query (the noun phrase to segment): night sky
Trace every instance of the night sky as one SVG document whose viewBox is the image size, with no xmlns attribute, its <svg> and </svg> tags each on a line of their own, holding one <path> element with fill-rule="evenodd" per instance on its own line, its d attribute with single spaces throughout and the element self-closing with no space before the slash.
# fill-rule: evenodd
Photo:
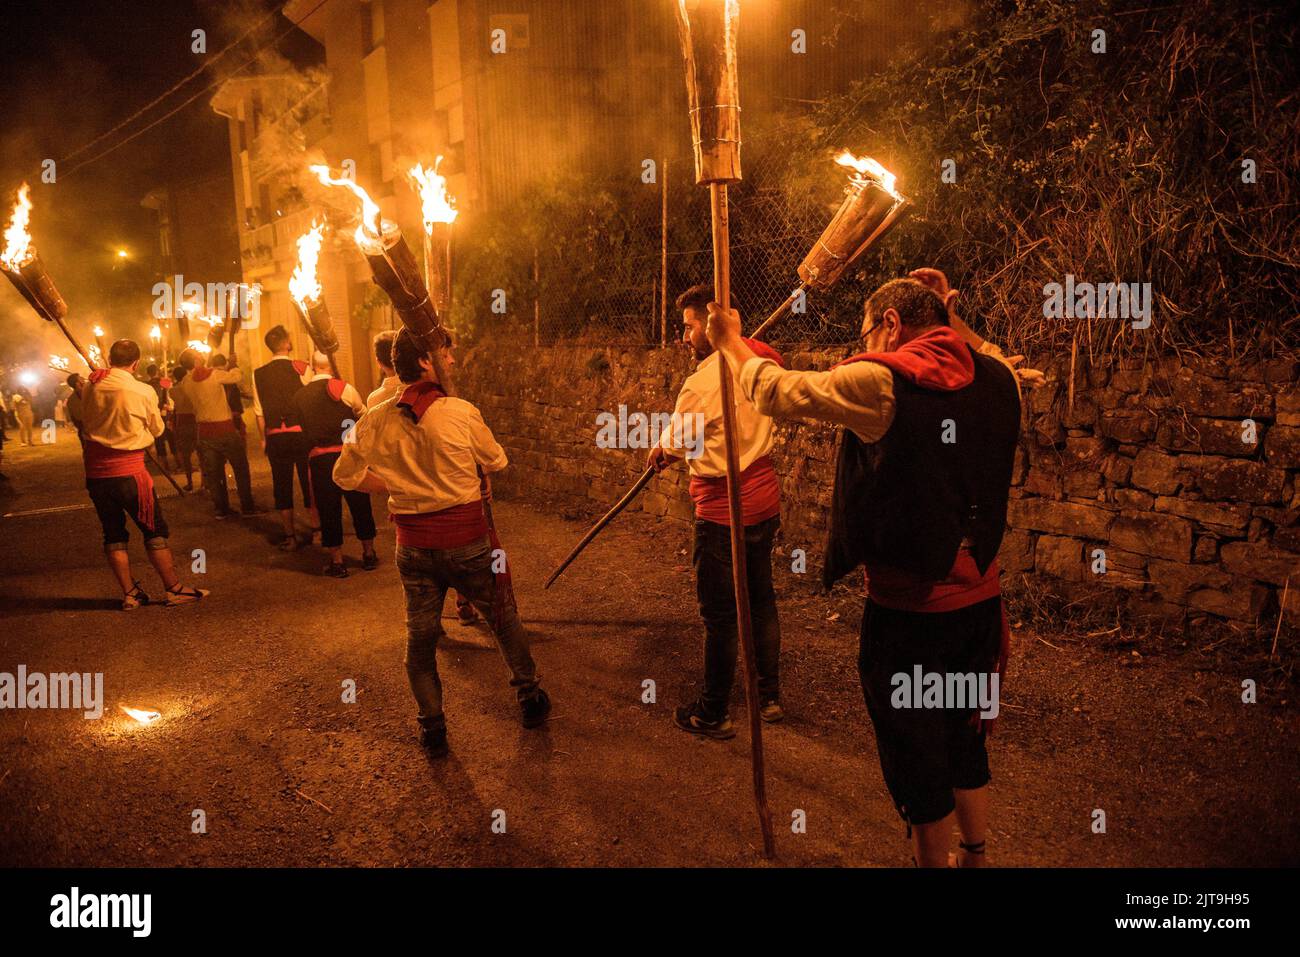
<svg viewBox="0 0 1300 957">
<path fill-rule="evenodd" d="M 153 278 L 158 254 L 155 212 L 139 205 L 145 194 L 159 185 L 229 168 L 226 123 L 208 105 L 214 91 L 205 88 L 249 61 L 260 41 L 266 46 L 289 25 L 279 16 L 218 61 L 216 52 L 279 5 L 271 2 L 220 3 L 209 0 L 123 0 L 119 2 L 68 2 L 9 6 L 0 40 L 0 85 L 4 90 L 4 133 L 0 150 L 0 185 L 6 222 L 16 188 L 25 180 L 31 184 L 34 207 L 32 228 L 36 243 L 76 315 L 94 311 L 96 291 L 124 280 L 144 286 Z M 177 83 L 205 62 L 212 65 L 132 123 L 79 154 L 72 155 Z M 175 115 L 104 156 L 98 154 L 201 92 Z M 13 316 L 23 305 L 17 294 L 0 293 L 0 314 Z M 58 161 L 56 184 L 41 183 L 41 162 L 48 157 Z M 191 52 L 192 30 L 207 30 L 207 55 Z M 292 56 L 302 46 L 302 34 L 292 34 L 277 47 Z M 121 247 L 132 255 L 125 266 L 114 256 Z M 13 336 L 0 333 L 0 351 Z"/>
</svg>

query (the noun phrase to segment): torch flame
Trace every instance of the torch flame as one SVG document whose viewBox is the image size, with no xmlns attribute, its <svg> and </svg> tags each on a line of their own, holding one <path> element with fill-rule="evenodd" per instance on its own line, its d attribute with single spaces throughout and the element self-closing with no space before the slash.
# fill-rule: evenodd
<svg viewBox="0 0 1300 957">
<path fill-rule="evenodd" d="M 446 192 L 446 179 L 438 173 L 438 168 L 444 156 L 438 155 L 432 168 L 426 170 L 421 164 L 417 163 L 408 173 L 415 182 L 421 199 L 425 232 L 431 235 L 434 223 L 453 223 L 458 215 L 458 210 L 454 204 L 454 199 Z"/>
<path fill-rule="evenodd" d="M 307 311 L 310 304 L 319 303 L 322 293 L 322 288 L 318 276 L 318 261 L 323 240 L 324 224 L 313 222 L 312 228 L 297 239 L 298 261 L 288 284 L 291 297 L 303 311 Z"/>
<path fill-rule="evenodd" d="M 4 251 L 0 255 L 0 262 L 9 270 L 16 271 L 31 258 L 31 236 L 28 229 L 32 204 L 29 198 L 29 185 L 23 182 L 17 193 L 17 198 L 10 222 L 4 233 L 5 245 Z"/>
<path fill-rule="evenodd" d="M 857 157 L 845 149 L 834 159 L 837 164 L 850 168 L 853 172 L 850 176 L 851 184 L 855 187 L 860 187 L 868 183 L 874 182 L 896 199 L 903 199 L 895 189 L 896 177 L 882 166 L 879 162 L 869 157 Z"/>
<path fill-rule="evenodd" d="M 104 330 L 100 325 L 95 325 L 92 330 L 94 335 L 97 337 L 103 337 L 105 334 Z"/>
<path fill-rule="evenodd" d="M 191 349 L 204 354 L 210 354 L 212 350 L 209 344 L 205 341 L 196 339 L 187 342 L 187 348 Z"/>
<path fill-rule="evenodd" d="M 52 354 L 49 359 L 49 365 L 54 368 L 64 371 L 69 370 L 69 361 L 66 357 Z"/>
<path fill-rule="evenodd" d="M 121 711 L 142 725 L 148 725 L 153 723 L 161 718 L 161 714 L 156 711 L 145 709 L 136 708 L 124 705 L 119 705 Z"/>
<path fill-rule="evenodd" d="M 332 177 L 326 165 L 312 165 L 310 169 L 323 185 L 343 187 L 351 191 L 361 203 L 362 207 L 361 225 L 358 227 L 357 236 L 359 242 L 364 234 L 374 239 L 378 239 L 382 235 L 381 212 L 380 207 L 372 200 L 364 189 L 350 179 Z"/>
<path fill-rule="evenodd" d="M 102 364 L 103 358 L 101 350 L 95 345 L 89 345 L 87 351 L 94 364 Z"/>
<path fill-rule="evenodd" d="M 162 334 L 159 324 L 154 324 L 149 331 L 150 338 L 156 340 L 160 339 Z"/>
</svg>

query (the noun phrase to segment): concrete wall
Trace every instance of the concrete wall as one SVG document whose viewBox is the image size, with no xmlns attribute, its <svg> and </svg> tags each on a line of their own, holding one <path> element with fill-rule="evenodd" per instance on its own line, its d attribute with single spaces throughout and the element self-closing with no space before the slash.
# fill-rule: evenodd
<svg viewBox="0 0 1300 957">
<path fill-rule="evenodd" d="M 1048 384 L 1028 396 L 1001 561 L 1008 580 L 1028 575 L 1066 597 L 1095 595 L 1100 588 L 1132 612 L 1170 618 L 1205 615 L 1252 623 L 1275 612 L 1289 577 L 1288 613 L 1300 613 L 1300 379 L 1295 361 L 1233 366 L 1208 362 L 1124 359 L 1105 367 L 1076 366 L 1071 402 L 1068 362 L 1046 368 Z M 516 351 L 482 346 L 464 352 L 458 382 L 463 395 L 476 402 L 511 457 L 511 468 L 495 482 L 501 493 L 557 502 L 611 504 L 630 486 L 643 465 L 645 451 L 603 450 L 596 446 L 597 415 L 627 404 L 629 412 L 671 412 L 676 389 L 692 365 L 679 350 L 566 346 Z M 817 423 L 782 423 L 773 455 L 782 481 L 784 545 L 808 549 L 811 569 L 819 564 L 834 465 L 835 432 Z M 684 468 L 658 476 L 633 507 L 670 520 L 691 520 Z M 787 359 L 794 368 L 825 368 L 836 354 L 788 351 Z"/>
</svg>

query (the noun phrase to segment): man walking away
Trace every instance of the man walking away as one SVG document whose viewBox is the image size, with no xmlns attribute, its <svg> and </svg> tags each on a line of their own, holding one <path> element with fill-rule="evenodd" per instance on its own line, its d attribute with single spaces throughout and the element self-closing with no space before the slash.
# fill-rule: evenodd
<svg viewBox="0 0 1300 957">
<path fill-rule="evenodd" d="M 198 451 L 205 485 L 208 489 L 218 518 L 223 519 L 234 514 L 230 508 L 225 468 L 228 462 L 233 471 L 243 515 L 258 514 L 252 495 L 250 470 L 244 438 L 235 427 L 225 389 L 226 385 L 242 382 L 242 371 L 236 366 L 221 371 L 208 367 L 202 353 L 187 347 L 178 359 L 188 374 L 176 390 L 185 393 L 193 407 L 197 426 Z"/>
<path fill-rule="evenodd" d="M 508 460 L 475 406 L 463 399 L 447 396 L 436 379 L 431 360 L 405 329 L 393 341 L 393 363 L 405 388 L 396 400 L 381 403 L 359 421 L 355 442 L 346 444 L 335 468 L 335 480 L 344 488 L 386 492 L 397 533 L 396 559 L 405 594 L 407 630 L 406 670 L 419 711 L 420 742 L 432 756 L 447 753 L 447 735 L 436 655 L 438 643 L 445 635 L 440 619 L 447 589 L 454 588 L 471 600 L 490 623 L 508 669 L 526 729 L 542 725 L 552 707 L 538 675 L 506 578 L 506 556 L 491 547 L 478 471 L 489 473 L 505 468 Z M 443 346 L 441 359 L 450 364 L 450 345 Z"/>
<path fill-rule="evenodd" d="M 294 421 L 301 424 L 305 443 L 308 447 L 309 469 L 312 497 L 320 520 L 322 545 L 331 557 L 323 573 L 336 579 L 349 577 L 342 559 L 343 529 L 342 509 L 345 499 L 352 518 L 354 531 L 362 546 L 364 570 L 377 568 L 378 560 L 374 545 L 376 532 L 369 492 L 341 489 L 333 477 L 334 466 L 346 444 L 352 442 L 357 421 L 365 412 L 365 406 L 357 390 L 341 379 L 333 378 L 328 357 L 317 351 L 313 356 L 313 376 L 309 383 L 297 391 L 290 401 L 289 414 Z"/>
<path fill-rule="evenodd" d="M 209 595 L 209 591 L 182 585 L 175 571 L 173 556 L 168 544 L 168 527 L 145 461 L 145 451 L 163 431 L 163 423 L 153 388 L 133 376 L 141 353 L 137 343 L 122 338 L 109 347 L 109 370 L 94 370 L 83 392 L 83 452 L 87 489 L 102 526 L 105 555 L 123 593 L 122 608 L 130 611 L 151 600 L 132 575 L 127 549 L 129 534 L 126 523 L 128 515 L 144 537 L 146 555 L 163 583 L 166 605 L 188 604 Z"/>
<path fill-rule="evenodd" d="M 308 448 L 301 424 L 294 418 L 291 408 L 292 400 L 313 377 L 307 363 L 292 359 L 292 338 L 283 325 L 276 325 L 265 334 L 264 341 L 273 354 L 268 362 L 254 371 L 254 412 L 272 474 L 275 507 L 280 517 L 283 533 L 279 548 L 289 552 L 299 547 L 294 518 L 293 481 L 296 471 L 304 508 L 310 510 L 313 504 L 308 465 Z"/>
</svg>

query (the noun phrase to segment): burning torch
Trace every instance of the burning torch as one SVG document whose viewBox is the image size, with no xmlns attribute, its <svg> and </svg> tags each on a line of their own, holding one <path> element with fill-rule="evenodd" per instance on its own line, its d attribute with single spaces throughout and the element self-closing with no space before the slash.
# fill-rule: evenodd
<svg viewBox="0 0 1300 957">
<path fill-rule="evenodd" d="M 388 295 L 404 326 L 428 354 L 443 390 L 447 395 L 455 395 L 454 386 L 439 351 L 449 342 L 437 309 L 431 300 L 419 267 L 397 224 L 382 219 L 380 208 L 359 185 L 349 179 L 332 177 L 327 166 L 315 165 L 310 169 L 324 185 L 347 188 L 361 202 L 362 218 L 353 237 L 371 269 L 374 281 Z"/>
<path fill-rule="evenodd" d="M 0 268 L 21 294 L 41 317 L 56 324 L 90 368 L 95 368 L 90 356 L 73 335 L 64 322 L 68 309 L 32 243 L 28 227 L 32 208 L 28 184 L 23 183 L 19 189 L 11 220 L 4 234 L 5 246 L 0 255 Z"/>
<path fill-rule="evenodd" d="M 328 357 L 332 375 L 340 378 L 335 356 L 340 344 L 334 331 L 331 317 L 323 298 L 323 290 L 318 277 L 318 264 L 325 226 L 321 223 L 313 222 L 311 229 L 297 239 L 298 259 L 288 285 L 290 295 L 298 307 L 315 348 Z"/>
<path fill-rule="evenodd" d="M 425 280 L 439 315 L 446 315 L 450 307 L 452 286 L 451 265 L 451 249 L 452 227 L 459 213 L 454 200 L 447 192 L 445 177 L 439 174 L 438 170 L 443 157 L 439 154 L 430 170 L 417 163 L 408 173 L 421 199 L 424 234 Z"/>
<path fill-rule="evenodd" d="M 823 291 L 834 285 L 853 263 L 879 242 L 909 211 L 911 203 L 895 189 L 895 176 L 870 156 L 860 158 L 845 150 L 834 161 L 850 170 L 850 180 L 839 208 L 797 269 L 801 284 L 752 333 L 752 338 L 759 338 L 797 302 L 810 288 Z"/>
<path fill-rule="evenodd" d="M 101 348 L 84 349 L 64 322 L 69 307 L 59 293 L 34 247 L 28 227 L 32 208 L 28 184 L 24 183 L 19 189 L 11 220 L 4 234 L 5 246 L 0 255 L 0 268 L 39 315 L 56 324 L 89 368 L 93 370 L 98 365 L 108 368 Z M 162 472 L 180 495 L 186 494 L 146 448 L 146 455 Z"/>
<path fill-rule="evenodd" d="M 728 185 L 741 179 L 737 47 L 739 0 L 677 0 L 677 20 L 685 64 L 697 184 L 708 184 L 710 190 L 715 299 L 725 309 L 730 308 Z M 772 858 L 775 850 L 770 814 L 767 806 L 756 667 L 748 591 L 744 531 L 740 488 L 739 439 L 731 370 L 724 356 L 718 354 L 726 461 L 733 581 L 747 710 L 749 718 L 754 799 L 762 833 L 765 857 Z"/>
</svg>

